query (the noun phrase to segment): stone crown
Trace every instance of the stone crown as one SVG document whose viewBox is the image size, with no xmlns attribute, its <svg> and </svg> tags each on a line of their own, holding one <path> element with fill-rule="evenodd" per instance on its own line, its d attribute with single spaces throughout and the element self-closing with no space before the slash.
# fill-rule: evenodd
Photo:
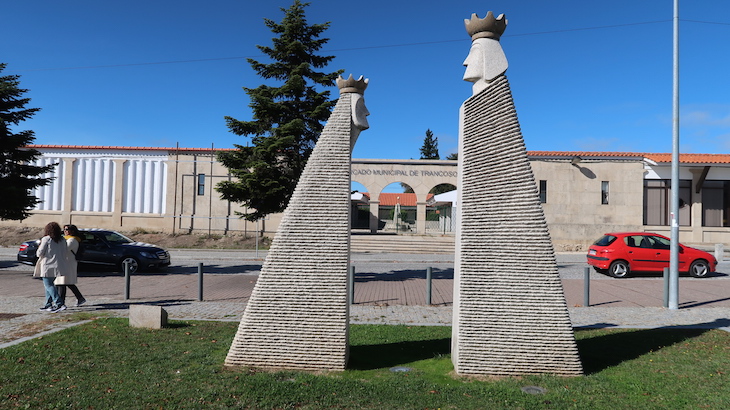
<svg viewBox="0 0 730 410">
<path fill-rule="evenodd" d="M 478 17 L 476 13 L 473 13 L 470 20 L 464 20 L 467 33 L 471 36 L 472 40 L 475 40 L 479 38 L 491 38 L 497 40 L 499 40 L 506 28 L 507 24 L 507 20 L 503 14 L 500 14 L 496 19 L 490 10 L 484 19 Z"/>
<path fill-rule="evenodd" d="M 369 82 L 369 79 L 365 79 L 361 75 L 358 80 L 355 80 L 351 73 L 348 78 L 344 79 L 342 76 L 338 76 L 336 81 L 337 85 L 340 90 L 340 93 L 355 93 L 364 94 Z"/>
</svg>

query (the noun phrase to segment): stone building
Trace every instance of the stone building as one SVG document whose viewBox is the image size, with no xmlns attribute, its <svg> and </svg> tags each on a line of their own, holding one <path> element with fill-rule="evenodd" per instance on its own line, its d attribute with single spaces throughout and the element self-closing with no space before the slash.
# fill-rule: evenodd
<svg viewBox="0 0 730 410">
<path fill-rule="evenodd" d="M 233 232 L 251 234 L 258 230 L 266 232 L 275 230 L 280 218 L 277 214 L 257 223 L 240 219 L 236 212 L 246 210 L 235 204 L 221 200 L 214 190 L 215 183 L 229 178 L 228 170 L 216 160 L 216 149 L 138 147 L 33 145 L 43 155 L 38 164 L 57 164 L 54 171 L 45 176 L 54 178 L 50 184 L 35 190 L 34 194 L 41 200 L 30 217 L 19 223 L 31 226 L 42 226 L 51 221 L 76 224 L 80 227 L 95 227 L 128 231 L 137 229 L 176 233 L 190 232 L 224 234 Z M 16 225 L 17 221 L 1 221 L 2 225 Z"/>
<path fill-rule="evenodd" d="M 237 205 L 221 200 L 213 188 L 217 182 L 229 178 L 226 168 L 215 160 L 214 149 L 35 145 L 43 155 L 39 164 L 57 163 L 52 183 L 34 192 L 41 201 L 28 219 L 21 221 L 0 221 L 0 226 L 43 226 L 49 221 L 128 231 L 140 228 L 150 231 L 251 234 L 259 230 L 270 236 L 277 230 L 281 215 L 272 215 L 257 224 L 240 219 L 235 212 L 244 210 Z M 671 155 L 652 153 L 527 151 L 556 251 L 583 249 L 604 232 L 636 230 L 669 234 Z M 411 187 L 416 197 L 412 229 L 397 232 L 401 234 L 451 235 L 453 230 L 429 229 L 427 214 L 438 210 L 438 206 L 429 204 L 429 191 L 441 184 L 457 184 L 457 161 L 352 159 L 351 179 L 364 187 L 365 191 L 353 196 L 353 208 L 362 210 L 360 217 L 369 219 L 361 228 L 367 231 L 383 232 L 390 212 L 381 212 L 380 194 L 388 185 L 403 183 Z M 683 243 L 730 244 L 730 154 L 682 154 L 680 160 L 680 236 Z"/>
</svg>

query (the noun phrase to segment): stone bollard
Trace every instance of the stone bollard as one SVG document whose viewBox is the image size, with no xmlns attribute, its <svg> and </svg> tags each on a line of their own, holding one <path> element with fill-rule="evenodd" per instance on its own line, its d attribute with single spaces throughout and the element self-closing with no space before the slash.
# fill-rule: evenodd
<svg viewBox="0 0 730 410">
<path fill-rule="evenodd" d="M 722 262 L 724 258 L 724 245 L 722 244 L 715 244 L 715 258 L 716 258 L 718 262 Z"/>
<path fill-rule="evenodd" d="M 166 310 L 159 306 L 141 305 L 131 305 L 129 311 L 129 325 L 132 327 L 137 327 L 157 329 L 161 329 L 167 325 L 167 314 Z"/>
</svg>

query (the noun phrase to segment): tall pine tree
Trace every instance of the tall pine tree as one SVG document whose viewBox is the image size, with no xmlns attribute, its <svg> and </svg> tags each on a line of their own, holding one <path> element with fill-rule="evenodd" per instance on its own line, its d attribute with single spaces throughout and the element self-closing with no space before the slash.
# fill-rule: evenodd
<svg viewBox="0 0 730 410">
<path fill-rule="evenodd" d="M 266 64 L 248 58 L 249 63 L 258 75 L 268 80 L 275 80 L 280 86 L 261 85 L 256 88 L 243 88 L 251 100 L 250 106 L 253 111 L 253 121 L 241 121 L 226 116 L 227 125 L 233 134 L 252 136 L 252 146 L 236 145 L 237 150 L 219 153 L 219 159 L 237 180 L 220 182 L 216 188 L 223 199 L 244 204 L 250 211 L 242 214 L 248 220 L 256 220 L 272 213 L 282 212 L 286 207 L 295 188 L 298 180 L 336 101 L 329 99 L 330 92 L 317 90 L 333 86 L 337 77 L 343 70 L 330 73 L 316 71 L 326 66 L 335 56 L 320 56 L 315 53 L 330 39 L 318 37 L 329 27 L 329 23 L 309 25 L 306 20 L 304 8 L 310 4 L 295 0 L 292 6 L 287 9 L 281 9 L 285 14 L 280 24 L 265 18 L 265 25 L 278 36 L 272 39 L 273 47 L 256 46 L 274 62 Z"/>
<path fill-rule="evenodd" d="M 54 165 L 42 167 L 30 164 L 42 154 L 36 150 L 23 148 L 34 141 L 34 131 L 26 130 L 15 133 L 11 130 L 11 126 L 17 126 L 20 122 L 28 119 L 41 109 L 37 108 L 24 109 L 30 99 L 21 97 L 28 90 L 19 88 L 19 75 L 0 75 L 0 197 L 0 219 L 7 220 L 23 220 L 29 216 L 29 211 L 40 201 L 30 193 L 32 189 L 48 184 L 51 180 L 40 176 L 53 169 Z M 0 62 L 0 74 L 5 69 L 6 64 Z"/>
<path fill-rule="evenodd" d="M 441 159 L 438 151 L 438 142 L 437 138 L 433 136 L 433 132 L 429 129 L 427 129 L 423 144 L 420 150 L 421 154 L 420 159 Z"/>
</svg>

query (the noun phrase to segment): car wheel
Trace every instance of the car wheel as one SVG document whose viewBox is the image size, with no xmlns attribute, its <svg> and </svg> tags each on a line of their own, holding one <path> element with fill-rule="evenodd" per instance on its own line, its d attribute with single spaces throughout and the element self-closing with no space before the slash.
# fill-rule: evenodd
<svg viewBox="0 0 730 410">
<path fill-rule="evenodd" d="M 621 260 L 616 261 L 612 262 L 609 268 L 609 272 L 610 276 L 617 278 L 624 278 L 628 276 L 630 272 L 629 264 L 625 261 Z"/>
<path fill-rule="evenodd" d="M 124 274 L 125 264 L 125 263 L 129 264 L 129 270 L 130 274 L 133 273 L 137 272 L 139 268 L 139 264 L 138 260 L 134 257 L 130 256 L 127 256 L 123 257 L 119 264 L 120 265 L 120 269 Z"/>
<path fill-rule="evenodd" d="M 708 263 L 704 260 L 696 260 L 691 264 L 689 272 L 691 276 L 698 278 L 702 278 L 707 276 L 709 274 L 710 270 Z"/>
</svg>

